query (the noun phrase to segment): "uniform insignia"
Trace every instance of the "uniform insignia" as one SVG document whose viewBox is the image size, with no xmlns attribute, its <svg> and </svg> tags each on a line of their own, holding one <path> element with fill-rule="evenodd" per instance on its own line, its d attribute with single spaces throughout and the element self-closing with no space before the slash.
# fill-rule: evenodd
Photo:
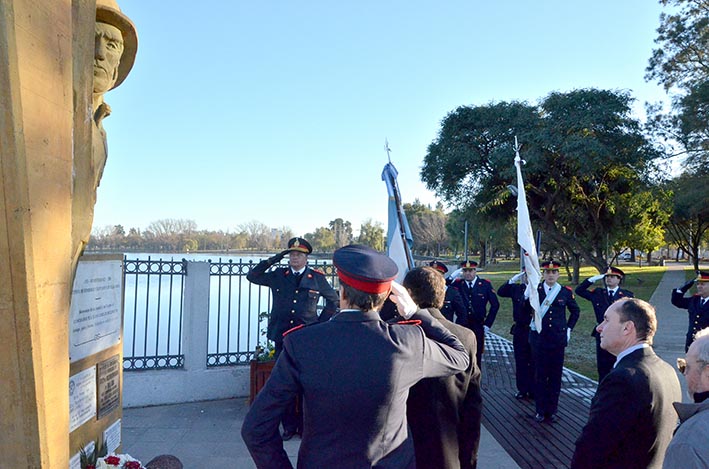
<svg viewBox="0 0 709 469">
<path fill-rule="evenodd" d="M 282 337 L 284 337 L 293 332 L 297 330 L 301 329 L 305 327 L 305 324 L 301 324 L 299 325 L 294 327 L 286 331 L 282 334 Z"/>
</svg>

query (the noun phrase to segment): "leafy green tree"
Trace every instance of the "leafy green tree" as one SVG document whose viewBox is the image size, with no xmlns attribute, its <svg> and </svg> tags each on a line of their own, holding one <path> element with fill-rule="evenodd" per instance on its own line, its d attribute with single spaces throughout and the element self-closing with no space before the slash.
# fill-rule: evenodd
<svg viewBox="0 0 709 469">
<path fill-rule="evenodd" d="M 335 248 L 335 237 L 333 231 L 327 227 L 318 227 L 314 233 L 310 233 L 305 236 L 310 242 L 314 251 L 323 252 L 332 252 Z"/>
<path fill-rule="evenodd" d="M 329 222 L 329 227 L 333 234 L 335 242 L 335 249 L 351 244 L 353 237 L 353 232 L 351 222 L 345 220 L 338 218 Z"/>
<path fill-rule="evenodd" d="M 447 215 L 444 213 L 441 204 L 434 210 L 433 210 L 416 199 L 413 204 L 406 203 L 402 207 L 406 215 L 413 240 L 413 249 L 415 253 L 426 255 L 432 255 L 438 257 L 442 249 L 448 248 L 448 234 L 446 230 Z"/>
<path fill-rule="evenodd" d="M 545 238 L 578 258 L 583 257 L 602 271 L 607 264 L 604 248 L 608 237 L 639 223 L 639 218 L 620 202 L 624 196 L 638 193 L 647 189 L 653 169 L 652 160 L 659 155 L 642 133 L 639 122 L 631 115 L 631 97 L 623 92 L 592 89 L 583 89 L 564 93 L 551 93 L 537 106 L 516 102 L 504 102 L 475 107 L 463 106 L 450 113 L 444 120 L 438 136 L 429 146 L 421 172 L 422 180 L 444 200 L 463 211 L 471 209 L 488 222 L 506 222 L 515 217 L 516 200 L 506 187 L 516 183 L 514 163 L 514 137 L 524 144 L 521 156 L 527 163 L 523 168 L 529 207 L 534 223 L 542 229 Z"/>
<path fill-rule="evenodd" d="M 709 233 L 709 207 L 707 203 L 709 199 L 709 173 L 685 173 L 671 181 L 668 185 L 673 194 L 673 208 L 672 215 L 666 226 L 670 237 L 674 243 L 690 255 L 695 269 L 699 270 L 700 250 L 702 243 L 706 241 Z"/>
<path fill-rule="evenodd" d="M 366 219 L 361 225 L 359 235 L 356 241 L 360 244 L 366 245 L 378 251 L 384 251 L 385 247 L 385 238 L 383 225 L 379 222 L 375 222 L 371 219 Z"/>
</svg>

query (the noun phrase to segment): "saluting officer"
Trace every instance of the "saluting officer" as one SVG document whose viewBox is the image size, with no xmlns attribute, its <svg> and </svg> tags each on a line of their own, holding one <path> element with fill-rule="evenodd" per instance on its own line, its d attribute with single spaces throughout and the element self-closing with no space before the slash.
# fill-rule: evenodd
<svg viewBox="0 0 709 469">
<path fill-rule="evenodd" d="M 580 309 L 575 300 L 573 290 L 569 287 L 558 284 L 560 262 L 549 260 L 541 264 L 544 280 L 538 287 L 542 331 L 537 331 L 535 322 L 531 320 L 530 329 L 530 342 L 534 358 L 535 370 L 535 403 L 536 409 L 535 422 L 552 422 L 556 420 L 556 415 L 560 393 L 565 349 L 570 339 L 571 331 L 579 319 Z M 569 312 L 568 320 L 566 314 L 567 308 Z"/>
<path fill-rule="evenodd" d="M 674 306 L 688 310 L 689 320 L 689 325 L 686 339 L 685 352 L 688 351 L 689 347 L 694 340 L 694 334 L 699 331 L 709 326 L 709 271 L 699 271 L 697 277 L 687 282 L 686 284 L 672 292 L 671 301 Z M 697 294 L 685 299 L 684 295 L 691 287 L 696 282 Z"/>
<path fill-rule="evenodd" d="M 481 361 L 484 350 L 484 343 L 485 333 L 493 324 L 499 308 L 499 301 L 491 283 L 487 280 L 477 276 L 477 270 L 478 262 L 467 260 L 459 264 L 462 271 L 462 277 L 454 280 L 451 286 L 457 289 L 463 299 L 465 307 L 465 316 L 456 319 L 457 323 L 469 328 L 475 333 L 477 342 L 477 351 L 476 358 L 479 368 L 481 365 Z M 490 307 L 488 312 L 487 308 L 488 303 Z"/>
<path fill-rule="evenodd" d="M 457 289 L 446 286 L 444 302 L 439 312 L 449 321 L 455 322 L 455 318 L 463 318 L 466 314 L 465 305 L 461 296 Z M 433 260 L 428 264 L 444 276 L 449 270 L 445 264 L 437 260 Z"/>
<path fill-rule="evenodd" d="M 248 411 L 242 427 L 242 436 L 258 468 L 292 468 L 278 433 L 278 421 L 285 408 L 291 405 L 297 393 L 302 390 L 305 414 L 302 440 L 298 454 L 298 468 L 415 468 L 413 443 L 407 428 L 406 403 L 409 388 L 423 378 L 449 376 L 465 370 L 471 361 L 462 343 L 425 310 L 419 311 L 403 287 L 392 282 L 398 270 L 393 260 L 365 246 L 351 245 L 336 250 L 332 258 L 340 280 L 340 311 L 327 322 L 291 331 L 284 337 L 283 350 L 268 380 Z M 403 318 L 411 318 L 410 324 L 386 324 L 377 312 L 391 291 Z"/>
<path fill-rule="evenodd" d="M 515 396 L 517 399 L 534 398 L 534 367 L 531 348 L 529 341 L 530 323 L 533 317 L 533 310 L 526 295 L 527 281 L 526 273 L 522 271 L 512 277 L 498 289 L 497 294 L 501 297 L 508 297 L 512 300 L 513 310 L 513 324 L 510 331 L 513 337 L 513 350 L 514 354 L 517 392 Z"/>
<path fill-rule="evenodd" d="M 307 325 L 328 320 L 337 311 L 339 296 L 328 282 L 323 273 L 307 266 L 307 257 L 312 251 L 312 246 L 305 238 L 295 237 L 289 240 L 287 249 L 256 265 L 246 276 L 249 281 L 256 284 L 270 287 L 272 292 L 272 306 L 268 321 L 267 338 L 274 341 L 276 359 L 283 349 L 283 334 L 291 328 L 301 325 Z M 293 406 L 285 416 L 283 422 L 283 439 L 288 440 L 301 431 L 302 421 L 302 414 Z M 289 257 L 289 267 L 281 267 L 267 271 L 272 266 L 278 263 L 287 253 Z M 317 305 L 321 296 L 325 299 L 325 305 L 320 315 L 317 314 Z"/>
<path fill-rule="evenodd" d="M 634 297 L 633 292 L 619 287 L 625 275 L 623 271 L 618 267 L 610 266 L 604 274 L 593 276 L 585 280 L 576 288 L 575 293 L 581 297 L 592 302 L 597 323 L 597 325 L 604 321 L 604 313 L 610 305 L 621 298 L 630 297 Z M 597 371 L 599 376 L 598 380 L 599 384 L 607 374 L 611 371 L 616 360 L 615 356 L 602 348 L 600 345 L 600 335 L 595 326 L 591 334 L 596 340 Z M 590 286 L 594 283 L 603 279 L 606 287 L 602 288 L 595 288 L 589 291 Z"/>
</svg>

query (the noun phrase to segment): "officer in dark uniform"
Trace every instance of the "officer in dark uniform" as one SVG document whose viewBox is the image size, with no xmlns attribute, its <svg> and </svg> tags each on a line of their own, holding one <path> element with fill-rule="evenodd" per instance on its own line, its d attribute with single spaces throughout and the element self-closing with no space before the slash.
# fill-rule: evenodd
<svg viewBox="0 0 709 469">
<path fill-rule="evenodd" d="M 498 296 L 511 298 L 513 309 L 513 324 L 509 333 L 513 336 L 513 347 L 515 363 L 516 385 L 518 391 L 515 396 L 517 399 L 534 398 L 534 367 L 531 348 L 529 341 L 530 323 L 533 317 L 533 310 L 524 294 L 527 287 L 527 279 L 524 272 L 519 272 L 497 290 Z"/>
<path fill-rule="evenodd" d="M 455 288 L 450 288 L 446 287 L 444 302 L 439 312 L 448 320 L 454 322 L 455 317 L 461 318 L 466 315 L 465 305 L 459 291 Z M 448 271 L 447 265 L 437 260 L 433 260 L 428 264 L 444 276 Z"/>
<path fill-rule="evenodd" d="M 443 317 L 439 309 L 443 303 L 446 291 L 445 279 L 435 269 L 428 267 L 417 267 L 408 272 L 403 283 L 414 301 L 420 308 L 424 308 L 446 328 L 458 337 L 468 351 L 470 363 L 465 371 L 443 378 L 430 378 L 422 380 L 411 388 L 407 402 L 407 415 L 414 443 L 417 468 L 470 469 L 477 467 L 477 457 L 481 431 L 482 399 L 480 386 L 481 374 L 475 359 L 476 339 L 472 331 Z"/>
<path fill-rule="evenodd" d="M 302 389 L 305 414 L 302 440 L 298 455 L 298 468 L 415 468 L 413 443 L 407 429 L 406 402 L 409 389 L 422 378 L 450 376 L 466 369 L 471 361 L 463 344 L 425 310 L 419 311 L 403 287 L 392 282 L 399 270 L 390 258 L 365 246 L 352 245 L 336 250 L 332 258 L 340 280 L 340 311 L 327 322 L 291 331 L 284 337 L 283 350 L 267 382 L 252 404 L 242 426 L 242 436 L 258 468 L 292 468 L 278 433 L 278 420 Z M 388 324 L 381 320 L 378 310 L 391 291 L 402 315 L 410 324 Z"/>
<path fill-rule="evenodd" d="M 450 287 L 456 288 L 463 298 L 466 314 L 462 318 L 457 318 L 456 322 L 469 328 L 475 333 L 477 341 L 477 352 L 476 356 L 479 368 L 481 365 L 481 361 L 484 350 L 484 342 L 485 332 L 493 325 L 499 306 L 499 302 L 491 283 L 487 280 L 478 277 L 476 272 L 478 263 L 474 261 L 465 261 L 460 264 L 462 271 L 462 277 L 454 280 Z M 490 306 L 488 313 L 487 309 L 488 303 Z"/>
<path fill-rule="evenodd" d="M 606 309 L 614 302 L 625 297 L 634 297 L 634 293 L 629 290 L 621 288 L 619 286 L 625 274 L 620 268 L 610 266 L 605 273 L 591 277 L 585 280 L 576 288 L 575 293 L 585 299 L 592 302 L 597 322 L 597 325 L 603 322 Z M 600 383 L 607 374 L 611 371 L 616 360 L 616 356 L 601 348 L 600 343 L 600 336 L 595 326 L 591 335 L 595 337 L 596 343 L 597 368 L 599 377 L 598 382 Z M 590 286 L 594 283 L 603 279 L 606 287 L 602 288 L 595 288 L 589 291 Z"/>
<path fill-rule="evenodd" d="M 541 331 L 537 331 L 534 320 L 530 325 L 530 342 L 533 354 L 535 367 L 535 395 L 536 414 L 534 418 L 538 422 L 552 422 L 556 420 L 556 415 L 560 393 L 565 349 L 570 339 L 571 331 L 579 319 L 580 309 L 575 300 L 573 290 L 558 283 L 560 263 L 556 261 L 551 260 L 541 263 L 544 280 L 538 287 L 541 321 Z M 566 314 L 567 308 L 569 312 L 568 320 Z"/>
<path fill-rule="evenodd" d="M 694 340 L 694 334 L 699 331 L 709 326 L 709 271 L 699 271 L 697 277 L 687 282 L 686 284 L 672 292 L 671 301 L 674 306 L 688 310 L 689 320 L 689 325 L 686 339 L 685 352 Z M 697 290 L 697 294 L 685 299 L 684 295 L 691 287 L 696 282 Z"/>
<path fill-rule="evenodd" d="M 311 245 L 303 238 L 296 237 L 289 240 L 287 249 L 276 255 L 257 264 L 246 276 L 249 281 L 256 284 L 270 287 L 272 292 L 272 306 L 268 321 L 267 338 L 274 341 L 276 359 L 283 349 L 283 333 L 292 328 L 301 325 L 307 325 L 327 320 L 337 311 L 339 296 L 327 281 L 323 273 L 307 267 L 307 257 L 312 251 Z M 302 413 L 293 405 L 292 411 L 287 412 L 283 422 L 283 439 L 288 440 L 301 430 Z M 278 263 L 288 253 L 290 266 L 277 268 L 267 271 L 272 266 Z M 325 306 L 320 315 L 317 314 L 317 305 L 321 296 L 325 299 Z"/>
</svg>

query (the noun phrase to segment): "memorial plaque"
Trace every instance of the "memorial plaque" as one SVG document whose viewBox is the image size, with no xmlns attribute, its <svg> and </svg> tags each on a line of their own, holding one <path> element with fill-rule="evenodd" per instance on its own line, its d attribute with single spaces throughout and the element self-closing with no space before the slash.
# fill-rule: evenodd
<svg viewBox="0 0 709 469">
<path fill-rule="evenodd" d="M 120 402 L 120 369 L 121 363 L 119 355 L 115 355 L 106 360 L 99 362 L 97 366 L 98 392 L 98 418 L 101 419 L 119 406 Z"/>
<path fill-rule="evenodd" d="M 72 432 L 83 424 L 96 416 L 96 367 L 93 366 L 70 377 L 69 382 L 70 418 L 70 432 Z"/>
<path fill-rule="evenodd" d="M 103 433 L 103 437 L 106 447 L 108 453 L 114 453 L 121 444 L 121 420 L 119 419 L 108 427 Z"/>
<path fill-rule="evenodd" d="M 120 342 L 122 325 L 122 274 L 121 261 L 114 261 L 88 262 L 79 262 L 77 269 L 72 292 L 70 312 L 70 322 L 69 333 L 70 337 L 69 352 L 71 363 L 106 349 Z"/>
</svg>

